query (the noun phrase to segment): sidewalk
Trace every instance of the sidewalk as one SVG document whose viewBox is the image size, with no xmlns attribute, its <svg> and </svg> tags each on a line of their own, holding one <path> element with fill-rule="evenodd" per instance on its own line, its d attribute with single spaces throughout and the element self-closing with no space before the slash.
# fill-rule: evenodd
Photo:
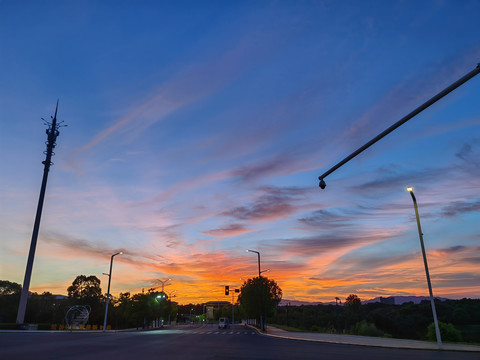
<svg viewBox="0 0 480 360">
<path fill-rule="evenodd" d="M 324 342 L 330 343 L 356 345 L 395 348 L 421 349 L 430 350 L 439 350 L 438 344 L 431 342 L 402 339 L 385 338 L 334 334 L 313 333 L 301 332 L 290 332 L 271 326 L 267 326 L 267 332 L 261 332 L 257 330 L 260 334 L 267 336 L 298 340 Z M 443 343 L 441 350 L 456 351 L 480 352 L 480 346 L 459 344 L 455 344 Z"/>
</svg>

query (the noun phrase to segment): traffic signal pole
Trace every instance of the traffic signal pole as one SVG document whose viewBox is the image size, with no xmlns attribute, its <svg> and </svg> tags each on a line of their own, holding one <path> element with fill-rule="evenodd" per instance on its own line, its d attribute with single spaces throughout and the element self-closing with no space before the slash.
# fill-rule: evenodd
<svg viewBox="0 0 480 360">
<path fill-rule="evenodd" d="M 234 299 L 235 293 L 233 290 L 232 295 L 232 327 L 234 324 Z"/>
<path fill-rule="evenodd" d="M 391 126 L 345 158 L 318 177 L 319 181 L 319 187 L 323 190 L 326 186 L 324 179 L 326 177 L 351 160 L 365 150 L 387 135 L 436 102 L 463 84 L 475 76 L 480 73 L 480 63 L 478 63 L 475 69 L 474 69 L 452 84 L 415 109 Z"/>
</svg>

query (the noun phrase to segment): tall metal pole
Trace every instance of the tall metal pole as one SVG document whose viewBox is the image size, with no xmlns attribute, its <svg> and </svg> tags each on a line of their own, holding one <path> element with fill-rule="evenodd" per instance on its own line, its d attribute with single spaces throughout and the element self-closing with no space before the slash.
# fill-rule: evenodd
<svg viewBox="0 0 480 360">
<path fill-rule="evenodd" d="M 261 267 L 260 262 L 261 264 L 260 259 L 260 254 L 261 253 L 257 252 L 258 258 L 258 265 L 259 277 L 261 277 L 261 274 L 260 265 Z"/>
<path fill-rule="evenodd" d="M 249 252 L 256 253 L 258 258 L 258 269 L 259 277 L 261 277 L 260 259 L 260 253 L 257 251 L 247 249 L 246 252 Z"/>
<path fill-rule="evenodd" d="M 259 281 L 261 278 L 261 274 L 260 257 L 260 253 L 257 251 L 247 249 L 246 252 L 252 252 L 257 254 L 258 259 L 258 263 Z M 261 311 L 260 320 L 261 330 L 264 331 L 264 327 L 263 312 L 263 297 L 261 300 Z"/>
<path fill-rule="evenodd" d="M 426 253 L 424 245 L 422 229 L 421 228 L 417 204 L 415 196 L 413 192 L 413 188 L 409 187 L 407 189 L 410 193 L 413 200 L 418 230 L 422 252 L 427 282 L 429 291 L 432 310 L 433 314 L 437 343 L 440 349 L 442 347 L 441 334 L 439 328 L 436 311 L 433 293 L 430 278 L 427 261 Z"/>
<path fill-rule="evenodd" d="M 164 289 L 165 283 L 171 280 L 171 278 L 170 278 L 166 280 L 157 280 L 161 282 L 162 286 L 162 293 L 164 293 Z"/>
<path fill-rule="evenodd" d="M 109 304 L 110 290 L 111 281 L 112 273 L 113 260 L 114 256 L 121 254 L 123 254 L 123 252 L 118 252 L 120 253 L 116 253 L 111 256 L 110 269 L 109 274 L 106 274 L 109 278 L 108 284 L 107 295 L 106 305 L 104 318 L 103 331 L 104 332 L 106 331 L 107 321 L 108 308 Z"/>
<path fill-rule="evenodd" d="M 234 301 L 235 291 L 232 291 L 232 327 L 234 324 Z"/>
<path fill-rule="evenodd" d="M 375 143 L 387 135 L 436 102 L 475 76 L 480 73 L 480 63 L 478 63 L 475 69 L 474 69 L 452 84 L 405 116 L 371 140 L 338 163 L 327 171 L 318 177 L 319 181 L 319 185 L 323 190 L 326 186 L 324 178 L 339 168 L 362 152 Z"/>
<path fill-rule="evenodd" d="M 16 323 L 23 324 L 25 316 L 26 308 L 33 265 L 41 218 L 45 194 L 49 170 L 49 169 L 52 164 L 51 159 L 54 154 L 53 151 L 56 145 L 56 139 L 59 134 L 57 122 L 58 99 L 57 102 L 55 115 L 52 119 L 52 123 L 47 123 L 48 127 L 46 131 L 47 137 L 47 148 L 45 152 L 46 156 L 45 160 L 42 162 L 44 165 L 44 169 L 42 183 L 37 208 L 33 231 L 31 241 L 21 295 L 17 314 Z"/>
</svg>

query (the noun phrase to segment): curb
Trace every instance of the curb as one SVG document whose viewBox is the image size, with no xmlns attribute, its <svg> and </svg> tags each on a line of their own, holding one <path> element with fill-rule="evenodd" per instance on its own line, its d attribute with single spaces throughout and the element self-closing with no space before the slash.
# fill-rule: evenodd
<svg viewBox="0 0 480 360">
<path fill-rule="evenodd" d="M 375 344 L 366 343 L 365 340 L 372 339 L 369 337 L 355 336 L 357 341 L 348 341 L 348 338 L 342 339 L 343 341 L 321 338 L 313 339 L 315 338 L 298 337 L 286 335 L 272 334 L 267 332 L 263 332 L 253 326 L 247 325 L 261 335 L 292 340 L 307 341 L 337 344 L 359 346 L 363 346 L 387 348 L 407 349 L 416 350 L 452 351 L 459 352 L 480 352 L 480 346 L 471 345 L 443 344 L 442 349 L 433 343 L 415 340 L 392 339 L 396 344 L 379 343 Z M 313 335 L 314 333 L 307 333 Z M 348 336 L 354 336 L 353 334 Z M 414 341 L 414 344 L 410 343 Z"/>
</svg>

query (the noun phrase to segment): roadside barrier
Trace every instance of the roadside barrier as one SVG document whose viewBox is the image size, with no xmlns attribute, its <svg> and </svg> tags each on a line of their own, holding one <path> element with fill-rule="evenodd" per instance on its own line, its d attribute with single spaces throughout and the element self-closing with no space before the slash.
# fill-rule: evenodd
<svg viewBox="0 0 480 360">
<path fill-rule="evenodd" d="M 50 330 L 55 330 L 80 331 L 103 330 L 103 326 L 101 325 L 92 324 L 82 325 L 74 325 L 70 327 L 66 325 L 62 324 L 51 324 L 50 326 Z M 107 325 L 107 330 L 111 330 L 111 325 Z"/>
</svg>

